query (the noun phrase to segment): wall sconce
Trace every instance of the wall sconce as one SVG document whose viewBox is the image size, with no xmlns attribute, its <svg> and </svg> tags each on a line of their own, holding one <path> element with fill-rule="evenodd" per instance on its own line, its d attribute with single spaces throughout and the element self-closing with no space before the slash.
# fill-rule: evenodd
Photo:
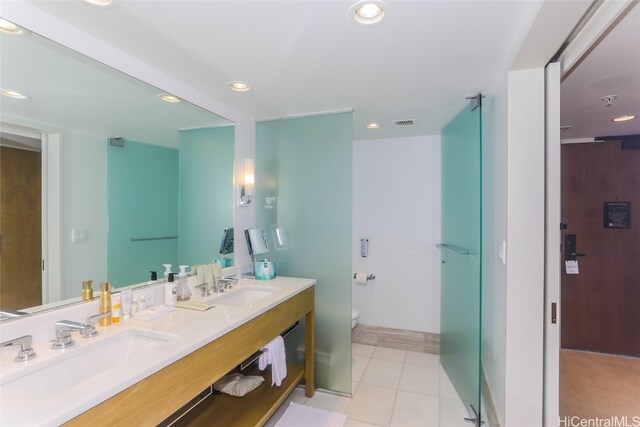
<svg viewBox="0 0 640 427">
<path fill-rule="evenodd" d="M 255 182 L 254 173 L 254 159 L 244 159 L 244 168 L 242 176 L 242 181 L 239 189 L 240 193 L 240 197 L 239 206 L 248 206 L 252 201 L 254 194 L 254 186 Z"/>
</svg>

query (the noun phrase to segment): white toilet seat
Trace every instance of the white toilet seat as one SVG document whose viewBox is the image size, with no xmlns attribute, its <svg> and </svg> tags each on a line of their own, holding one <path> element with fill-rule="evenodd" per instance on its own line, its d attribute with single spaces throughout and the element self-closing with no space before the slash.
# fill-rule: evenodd
<svg viewBox="0 0 640 427">
<path fill-rule="evenodd" d="M 357 325 L 360 314 L 359 311 L 353 308 L 352 309 L 352 328 L 353 330 L 356 326 Z"/>
</svg>

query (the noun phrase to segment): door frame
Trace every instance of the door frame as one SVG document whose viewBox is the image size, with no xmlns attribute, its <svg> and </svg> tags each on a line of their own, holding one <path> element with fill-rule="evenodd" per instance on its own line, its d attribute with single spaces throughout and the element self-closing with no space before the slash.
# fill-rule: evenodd
<svg viewBox="0 0 640 427">
<path fill-rule="evenodd" d="M 2 127 L 4 131 L 17 135 L 41 140 L 41 225 L 42 243 L 41 254 L 43 266 L 42 271 L 42 304 L 59 301 L 63 298 L 62 291 L 62 204 L 63 200 L 61 171 L 62 151 L 61 134 L 53 132 L 49 133 L 29 127 L 12 123 L 2 122 Z"/>
<path fill-rule="evenodd" d="M 545 105 L 546 109 L 545 150 L 546 175 L 545 180 L 545 273 L 544 318 L 544 346 L 545 350 L 544 365 L 544 386 L 543 419 L 546 426 L 555 426 L 559 419 L 559 363 L 560 341 L 560 290 L 561 268 L 559 260 L 561 237 L 560 223 L 561 219 L 560 150 L 561 146 L 560 135 L 560 94 L 561 66 L 559 62 L 548 64 L 545 70 Z"/>
<path fill-rule="evenodd" d="M 62 231 L 62 218 L 63 192 L 61 172 L 62 156 L 62 139 L 60 133 L 46 133 L 41 133 L 42 149 L 42 208 L 43 212 L 42 219 L 42 256 L 43 260 L 42 283 L 42 298 L 43 304 L 60 301 L 65 298 L 62 291 L 62 264 L 63 260 Z"/>
<path fill-rule="evenodd" d="M 577 33 L 558 58 L 558 62 L 548 64 L 545 73 L 545 128 L 545 259 L 544 354 L 544 394 L 543 403 L 544 413 L 543 418 L 545 425 L 550 427 L 558 425 L 560 415 L 559 401 L 560 397 L 559 382 L 560 329 L 561 315 L 560 292 L 561 265 L 559 256 L 561 237 L 560 223 L 561 219 L 561 182 L 560 149 L 561 145 L 560 134 L 560 84 L 582 61 L 602 38 L 638 3 L 632 0 L 602 2 L 587 18 L 585 22 L 580 23 Z M 557 303 L 556 310 L 557 323 L 553 324 L 551 318 L 553 301 Z"/>
</svg>

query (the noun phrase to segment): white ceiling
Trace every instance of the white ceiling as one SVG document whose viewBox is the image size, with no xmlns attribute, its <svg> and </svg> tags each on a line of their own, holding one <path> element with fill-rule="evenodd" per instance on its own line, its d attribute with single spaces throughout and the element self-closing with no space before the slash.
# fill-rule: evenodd
<svg viewBox="0 0 640 427">
<path fill-rule="evenodd" d="M 480 92 L 491 93 L 508 68 L 539 6 L 541 1 L 388 1 L 388 19 L 381 25 L 369 28 L 358 27 L 349 20 L 348 11 L 355 1 L 241 1 L 162 1 L 121 1 L 115 8 L 103 10 L 78 1 L 45 1 L 31 2 L 42 9 L 156 67 L 214 98 L 259 119 L 350 109 L 354 110 L 354 139 L 363 139 L 435 134 L 466 105 L 465 96 Z M 230 80 L 245 80 L 254 87 L 250 93 L 231 93 L 226 86 Z M 399 128 L 392 123 L 399 119 L 415 119 L 416 126 Z M 364 128 L 369 121 L 381 122 L 382 128 L 374 131 Z"/>
<path fill-rule="evenodd" d="M 562 133 L 562 139 L 589 138 L 601 136 L 640 134 L 640 7 L 636 5 L 629 14 L 598 44 L 576 69 L 567 76 L 561 86 L 561 125 L 572 127 Z M 626 114 L 637 115 L 636 119 L 628 122 L 612 123 L 612 118 Z M 608 95 L 617 95 L 617 98 L 610 107 L 606 107 L 606 103 L 600 99 Z"/>
</svg>

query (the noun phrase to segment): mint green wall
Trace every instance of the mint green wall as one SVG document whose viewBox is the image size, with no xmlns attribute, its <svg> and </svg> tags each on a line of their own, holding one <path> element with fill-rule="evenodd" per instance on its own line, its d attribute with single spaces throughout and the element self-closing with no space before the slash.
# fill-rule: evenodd
<svg viewBox="0 0 640 427">
<path fill-rule="evenodd" d="M 352 181 L 352 113 L 336 114 L 265 122 L 257 124 L 256 161 L 256 224 L 265 229 L 269 238 L 270 252 L 265 256 L 276 261 L 277 275 L 315 278 L 317 282 L 315 293 L 316 383 L 318 387 L 345 393 L 351 393 L 351 299 L 352 273 L 351 269 Z M 288 359 L 294 361 L 298 356 L 298 349 L 303 346 L 302 327 L 287 339 Z M 283 245 L 276 243 L 276 228 L 280 228 Z M 277 197 L 270 205 L 267 198 Z"/>
<path fill-rule="evenodd" d="M 108 146 L 108 256 L 108 276 L 114 287 L 142 282 L 148 279 L 150 270 L 157 270 L 161 275 L 163 263 L 177 264 L 178 258 L 178 239 L 154 240 L 139 242 L 131 242 L 130 238 L 145 238 L 178 236 L 178 150 L 135 142 L 126 141 L 124 148 Z"/>
<path fill-rule="evenodd" d="M 184 131 L 180 131 L 179 184 L 179 202 L 180 206 L 179 225 L 180 238 L 179 243 L 179 258 L 180 264 L 192 265 L 206 263 L 219 256 L 219 250 L 224 228 L 233 227 L 233 176 L 234 154 L 234 126 L 221 127 Z"/>
</svg>

